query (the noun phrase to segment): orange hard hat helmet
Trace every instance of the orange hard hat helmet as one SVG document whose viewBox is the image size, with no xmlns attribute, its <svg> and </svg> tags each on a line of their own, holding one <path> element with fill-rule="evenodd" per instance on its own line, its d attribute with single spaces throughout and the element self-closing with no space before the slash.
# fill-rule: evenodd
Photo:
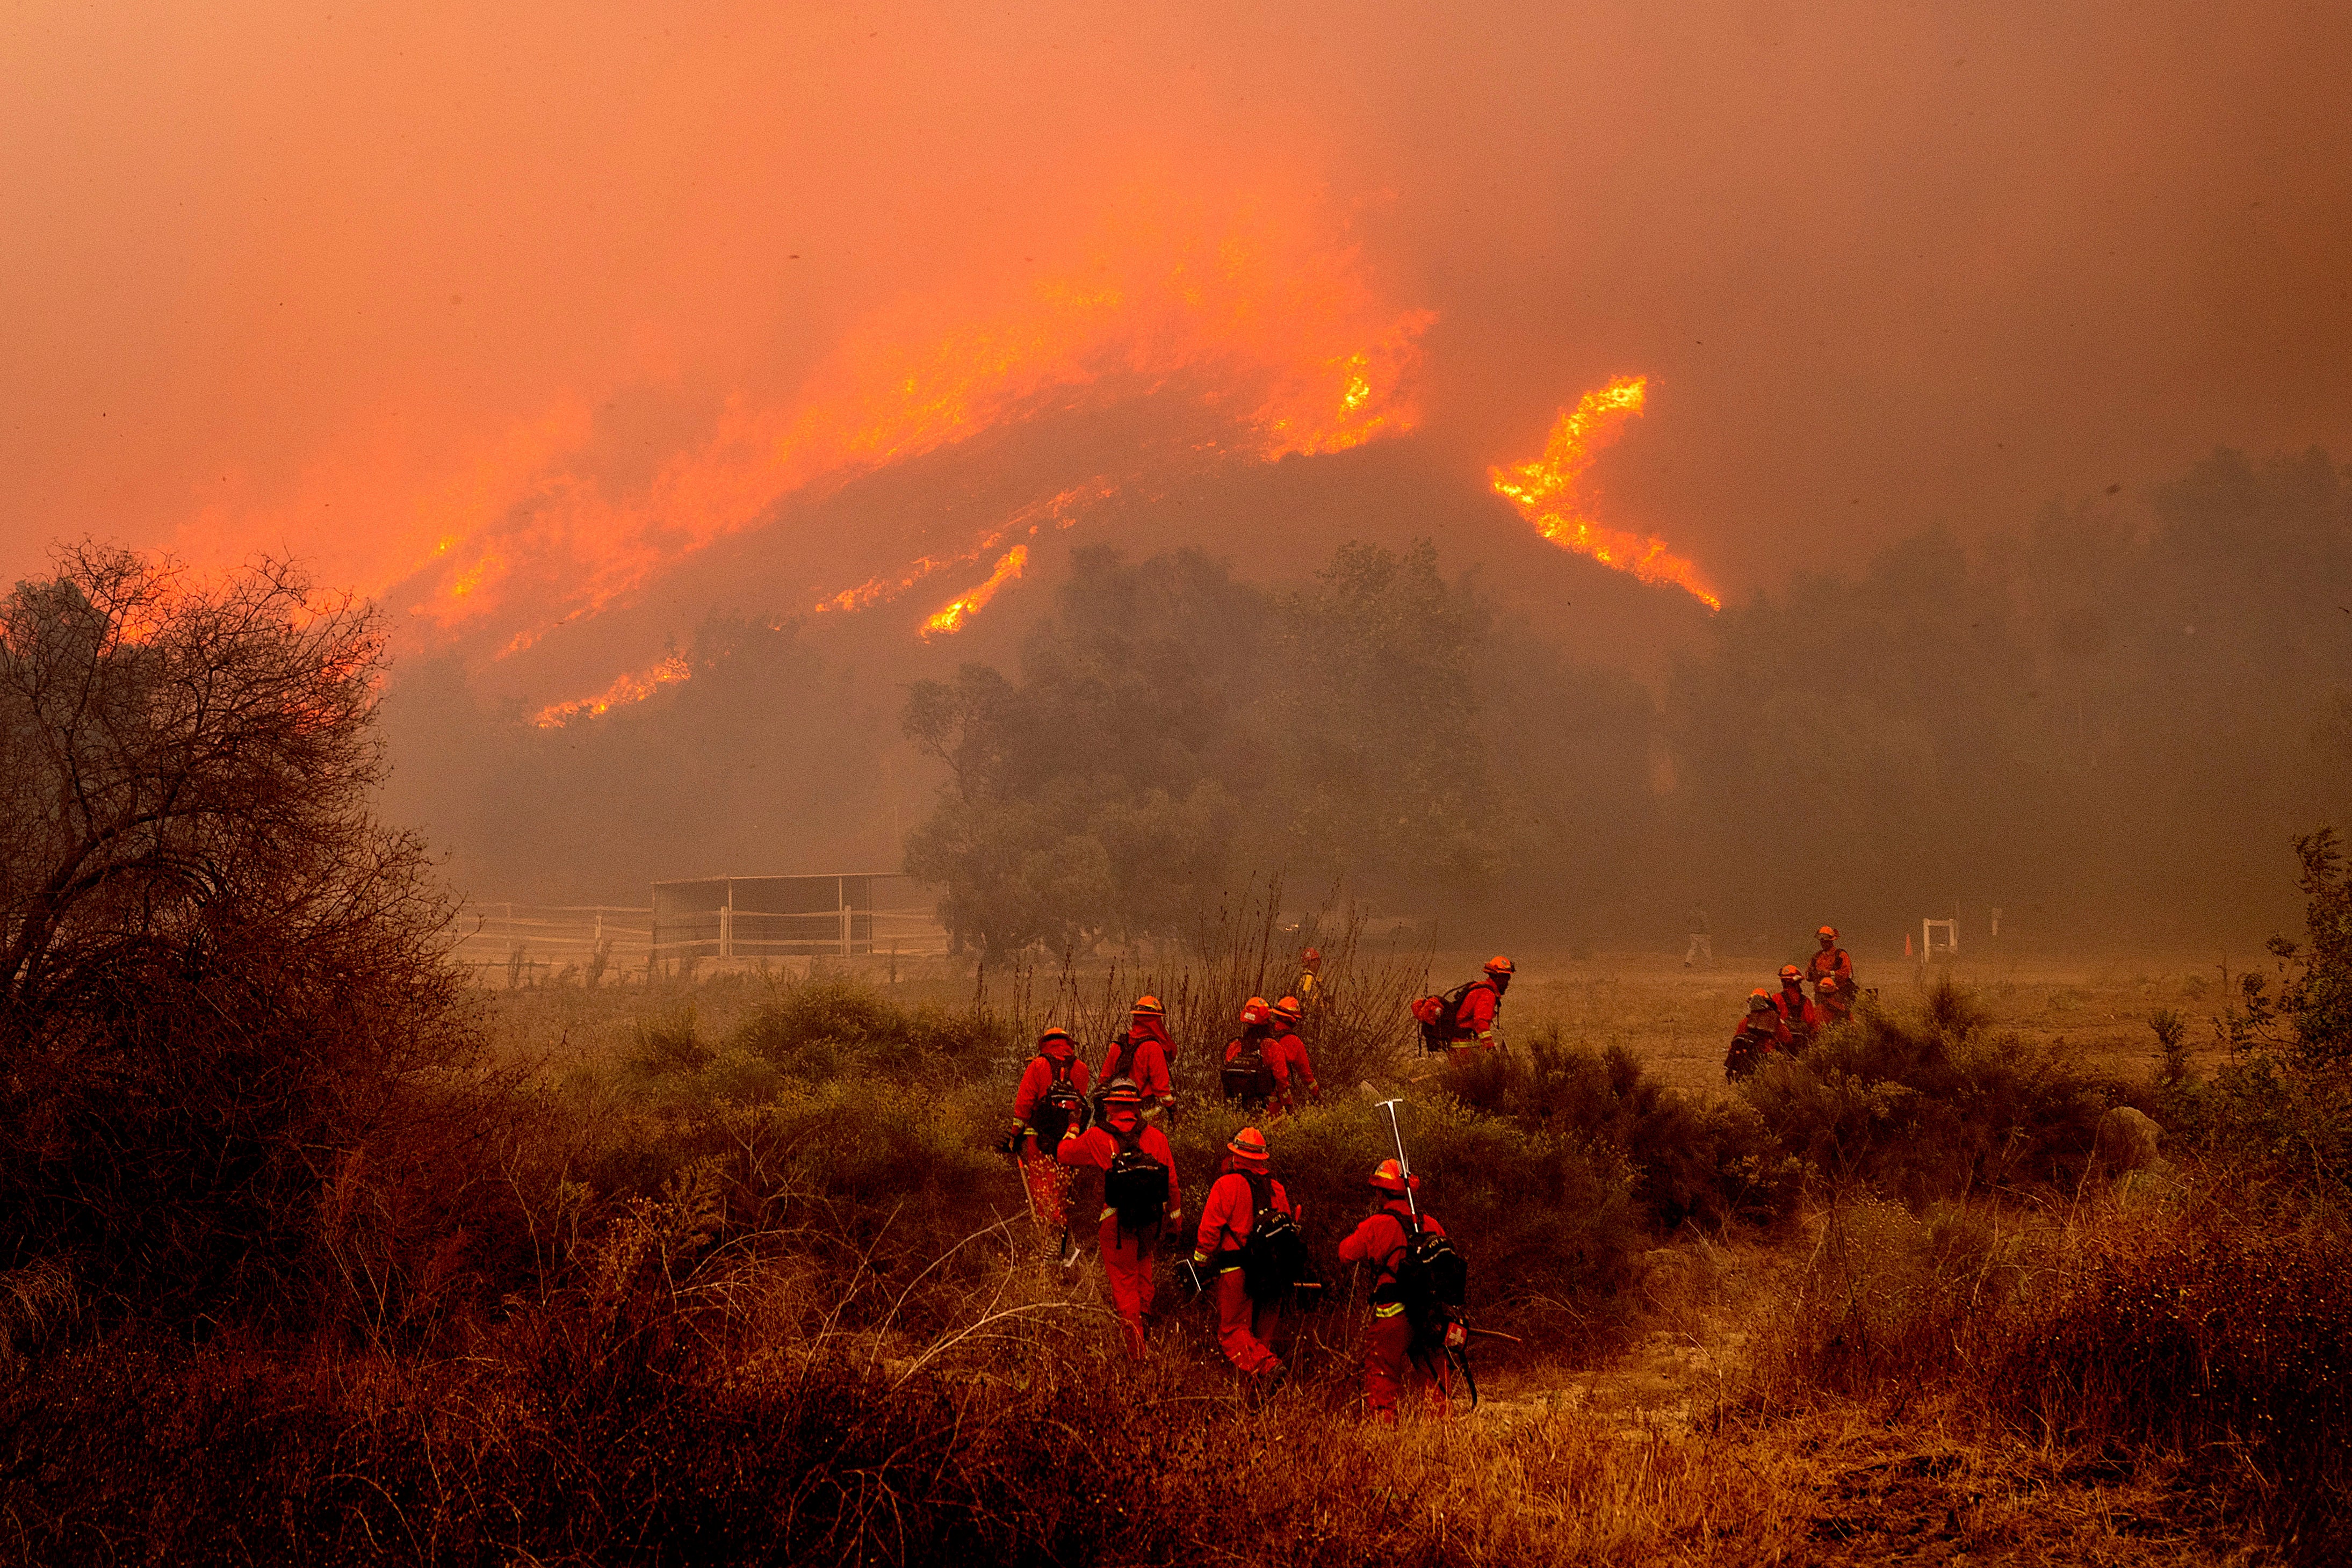
<svg viewBox="0 0 2352 1568">
<path fill-rule="evenodd" d="M 1486 962 L 1483 967 L 1484 972 L 1491 976 L 1508 976 L 1515 973 L 1515 967 L 1512 962 L 1507 956 L 1496 956 Z"/>
<path fill-rule="evenodd" d="M 1817 983 L 1817 990 L 1823 993 L 1832 993 L 1838 990 L 1839 985 L 1835 975 L 1822 977 Z"/>
<path fill-rule="evenodd" d="M 1049 1026 L 1038 1036 L 1037 1046 L 1041 1051 L 1055 1041 L 1074 1048 L 1072 1038 L 1066 1030 L 1057 1026 Z"/>
<path fill-rule="evenodd" d="M 1106 1108 L 1140 1106 L 1142 1094 L 1133 1081 L 1125 1077 L 1114 1078 L 1104 1091 L 1102 1100 Z"/>
<path fill-rule="evenodd" d="M 1817 933 L 1818 937 L 1831 941 L 1835 941 L 1838 937 L 1839 934 L 1833 926 L 1824 925 Z"/>
<path fill-rule="evenodd" d="M 1751 992 L 1748 1004 L 1748 1010 L 1751 1013 L 1772 1010 L 1774 1006 L 1770 993 L 1766 988 L 1759 988 Z"/>
<path fill-rule="evenodd" d="M 1265 1162 L 1268 1157 L 1268 1145 L 1263 1134 L 1254 1126 L 1244 1126 L 1227 1145 L 1228 1152 L 1241 1159 L 1255 1162 Z"/>
<path fill-rule="evenodd" d="M 1131 1010 L 1134 1016 L 1164 1017 L 1164 1008 L 1155 996 L 1146 994 L 1136 1000 Z"/>
<path fill-rule="evenodd" d="M 1780 972 L 1780 977 L 1784 984 L 1801 981 L 1803 976 L 1801 971 L 1792 964 L 1783 966 Z"/>
<path fill-rule="evenodd" d="M 1381 1190 L 1401 1195 L 1410 1190 L 1417 1190 L 1420 1184 L 1417 1176 L 1411 1176 L 1402 1172 L 1394 1158 L 1384 1159 L 1375 1167 L 1369 1179 L 1370 1186 Z"/>
<path fill-rule="evenodd" d="M 1269 1006 L 1262 997 L 1253 996 L 1247 999 L 1240 1012 L 1239 1021 L 1245 1026 L 1259 1024 L 1268 1021 L 1270 1011 Z"/>
<path fill-rule="evenodd" d="M 1302 956 L 1304 962 L 1309 965 L 1320 964 L 1322 956 L 1318 948 L 1310 946 L 1304 950 Z"/>
<path fill-rule="evenodd" d="M 1296 997 L 1286 996 L 1271 1007 L 1271 1015 L 1276 1020 L 1286 1023 L 1297 1023 L 1303 1014 L 1301 1005 Z"/>
</svg>

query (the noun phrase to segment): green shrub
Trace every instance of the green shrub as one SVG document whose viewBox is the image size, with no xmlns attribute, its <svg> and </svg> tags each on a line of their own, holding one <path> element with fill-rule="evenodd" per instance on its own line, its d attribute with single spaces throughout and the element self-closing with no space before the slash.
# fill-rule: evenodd
<svg viewBox="0 0 2352 1568">
<path fill-rule="evenodd" d="M 929 1007 L 908 1009 L 887 1000 L 857 978 L 819 975 L 777 986 L 771 998 L 751 1011 L 737 1028 L 730 1042 L 736 1049 L 769 1061 L 792 1077 L 810 1082 L 871 1072 L 931 1081 L 969 1075 L 986 1069 L 1010 1047 L 1010 1024 L 995 1018 Z"/>
<path fill-rule="evenodd" d="M 1916 1018 L 1866 1009 L 1854 1026 L 1828 1032 L 1801 1057 L 1770 1061 L 1740 1088 L 1784 1154 L 1803 1161 L 1835 1190 L 1865 1185 L 1917 1206 L 1984 1187 L 2073 1191 L 2090 1165 L 2100 1118 L 2114 1105 L 2146 1097 L 2048 1049 L 2029 1046 L 2013 1034 L 1990 1035 L 1986 1017 L 1966 992 L 1947 980 L 1931 988 Z"/>
<path fill-rule="evenodd" d="M 1982 1385 L 1991 1401 L 2035 1434 L 2095 1448 L 2143 1447 L 2184 1456 L 2239 1488 L 2252 1479 L 2273 1533 L 2296 1542 L 2309 1561 L 2338 1561 L 2352 1543 L 2352 1474 L 2341 1441 L 2352 1420 L 2352 1240 L 2339 1225 L 2309 1225 L 2276 1232 L 2241 1215 L 2210 1212 L 2194 1222 L 2108 1233 L 2053 1301 L 2008 1322 L 2005 1351 L 1989 1362 Z"/>
<path fill-rule="evenodd" d="M 1597 1051 L 1564 1043 L 1556 1026 L 1536 1036 L 1524 1052 L 1465 1052 L 1446 1065 L 1446 1083 L 1457 1099 L 1509 1117 L 1523 1127 L 1606 1145 L 1636 1172 L 1633 1197 L 1654 1230 L 1668 1233 L 1688 1221 L 1718 1228 L 1731 1219 L 1765 1224 L 1788 1218 L 1801 1189 L 1801 1170 L 1777 1150 L 1763 1123 L 1745 1103 L 1706 1103 L 1678 1092 L 1664 1083 L 1622 1045 Z"/>
<path fill-rule="evenodd" d="M 633 1046 L 626 1065 L 635 1073 L 651 1078 L 699 1071 L 712 1061 L 714 1051 L 698 1036 L 696 1011 L 690 1005 L 667 1013 L 636 1020 L 632 1029 Z"/>
<path fill-rule="evenodd" d="M 1528 1130 L 1442 1095 L 1399 1106 L 1412 1167 L 1423 1182 L 1418 1195 L 1470 1258 L 1471 1307 L 1559 1325 L 1563 1317 L 1588 1312 L 1626 1280 L 1630 1255 L 1643 1243 L 1640 1216 L 1632 1197 L 1634 1176 L 1612 1149 L 1574 1136 Z M 1337 1098 L 1266 1125 L 1274 1173 L 1304 1210 L 1303 1226 L 1315 1254 L 1329 1270 L 1338 1242 L 1377 1205 L 1366 1179 L 1379 1161 L 1394 1155 L 1387 1112 L 1360 1099 Z M 1222 1108 L 1183 1120 L 1172 1139 L 1192 1223 L 1231 1137 L 1244 1123 L 1241 1114 Z"/>
</svg>

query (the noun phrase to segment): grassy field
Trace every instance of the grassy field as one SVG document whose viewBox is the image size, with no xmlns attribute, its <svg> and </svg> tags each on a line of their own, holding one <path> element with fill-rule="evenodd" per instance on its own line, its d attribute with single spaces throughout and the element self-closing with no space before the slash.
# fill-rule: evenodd
<svg viewBox="0 0 2352 1568">
<path fill-rule="evenodd" d="M 1857 955 L 1879 998 L 1864 1021 L 1731 1091 L 1719 1064 L 1742 998 L 1780 957 L 1686 972 L 1676 957 L 1526 952 L 1504 1013 L 1510 1051 L 1451 1064 L 1420 1057 L 1399 1023 L 1410 996 L 1473 973 L 1479 956 L 1342 949 L 1315 1031 L 1324 1103 L 1268 1124 L 1275 1162 L 1322 1258 L 1354 1220 L 1390 1134 L 1372 1100 L 1400 1094 L 1425 1197 L 1471 1257 L 1471 1319 L 1527 1342 L 1479 1341 L 1480 1406 L 1389 1432 L 1362 1421 L 1357 1396 L 1361 1283 L 1334 1268 L 1324 1309 L 1286 1312 L 1275 1338 L 1293 1375 L 1270 1400 L 1244 1390 L 1215 1350 L 1203 1308 L 1165 1281 L 1150 1364 L 1126 1363 L 1092 1259 L 1055 1261 L 995 1143 L 1037 1025 L 1067 1019 L 1090 1054 L 1138 989 L 1171 998 L 1187 1108 L 1171 1134 L 1191 1212 L 1236 1116 L 1204 1092 L 1231 1009 L 1288 966 L 1264 938 L 1192 957 L 976 976 L 944 964 L 722 974 L 480 993 L 492 1053 L 410 1155 L 389 1144 L 372 1187 L 344 1166 L 320 1224 L 334 1311 L 180 1330 L 73 1308 L 71 1291 L 23 1270 L 0 1278 L 0 1560 L 25 1562 L 1156 1563 L 2334 1563 L 2352 1548 L 2342 1433 L 2352 1421 L 2352 1257 L 2341 1201 L 2352 1120 L 2336 1080 L 2216 1055 L 2200 961 L 1991 962 L 1936 977 Z M 2108 1158 L 2098 1129 L 2123 1106 L 2162 1121 L 2167 1158 L 2143 1169 Z M 2185 1012 L 2198 1071 L 2160 1083 L 2149 1011 Z"/>
<path fill-rule="evenodd" d="M 956 1200 L 999 1216 L 1011 1244 L 987 1301 L 1020 1301 L 1057 1324 L 1051 1344 L 1024 1337 L 1013 1360 L 1122 1390 L 1155 1426 L 1176 1417 L 1191 1435 L 1143 1462 L 1177 1472 L 1157 1487 L 1222 1520 L 1259 1562 L 2164 1562 L 2326 1560 L 2341 1536 L 2311 1515 L 2310 1475 L 2208 1429 L 2129 1427 L 2127 1388 L 2089 1415 L 2045 1391 L 2031 1408 L 2014 1389 L 2098 1382 L 2034 1360 L 2060 1306 L 2221 1236 L 2240 1238 L 2242 1216 L 2216 1220 L 2186 1197 L 2198 1172 L 2169 1164 L 2119 1182 L 2062 1157 L 2056 1166 L 1900 1204 L 1869 1182 L 1809 1180 L 1731 1217 L 1611 1232 L 1612 1260 L 1558 1289 L 1497 1292 L 1486 1322 L 1511 1323 L 1530 1343 L 1482 1357 L 1483 1405 L 1452 1423 L 1384 1437 L 1357 1425 L 1351 1347 L 1359 1321 L 1343 1309 L 1286 1322 L 1284 1342 L 1299 1375 L 1268 1410 L 1240 1406 L 1196 1305 L 1163 1311 L 1157 1366 L 1139 1375 L 1114 1364 L 1095 1270 L 1023 1264 L 1017 1180 L 1003 1164 L 971 1165 Z M 970 1014 L 975 977 L 943 964 L 852 970 L 823 964 L 616 988 L 492 992 L 499 1051 L 571 1103 L 637 1116 L 655 1081 L 663 1117 L 688 1119 L 779 997 L 845 982 L 898 1009 Z M 2160 1055 L 2147 1019 L 2159 1007 L 2186 1016 L 2193 1067 L 2208 1073 L 2226 1059 L 2210 1026 L 2225 990 L 2215 956 L 2127 956 L 2078 962 L 1993 953 L 1937 969 L 1861 951 L 1856 965 L 1890 1017 L 1932 1013 L 1937 981 L 1961 988 L 1970 1051 L 2032 1065 L 2032 1092 L 2067 1101 L 2077 1129 L 2119 1095 L 2148 1103 Z M 1553 956 L 1524 951 L 1504 1017 L 1515 1051 L 1624 1051 L 1674 1104 L 1709 1109 L 1708 1138 L 1755 1119 L 1722 1081 L 1722 1051 L 1750 988 L 1770 982 L 1780 954 L 1694 969 L 1658 955 Z M 835 1062 L 912 1117 L 948 1117 L 976 1143 L 1003 1112 L 1031 1031 L 1045 1018 L 1078 1018 L 1087 1041 L 1140 986 L 1133 967 L 992 978 L 1002 1030 L 946 1074 L 901 1046 Z M 1305 1171 L 1301 1154 L 1370 1138 L 1371 1122 L 1345 1106 L 1402 1091 L 1416 1121 L 1472 1087 L 1417 1055 L 1353 1041 L 1344 1080 L 1324 1067 L 1327 1106 L 1275 1130 L 1277 1170 L 1345 1192 L 1354 1171 Z M 954 1366 L 986 1381 L 995 1362 L 969 1358 L 977 1307 L 869 1347 L 890 1364 Z M 1401 994 L 1474 972 L 1479 955 L 1357 955 L 1366 988 Z M 1475 1202 L 1458 1144 L 1432 1143 L 1434 1207 Z M 649 1040 L 682 1030 L 703 1043 L 697 1077 L 648 1072 Z M 1219 1536 L 1205 1526 L 1184 1538 L 1120 1537 L 1114 1560 L 1197 1554 Z M 1192 1203 L 1223 1124 L 1179 1142 Z M 1185 1047 L 1191 1084 L 1222 1037 L 1207 1009 Z M 1532 1124 L 1515 1080 L 1492 1113 Z M 1503 1243 L 1459 1222 L 1475 1260 Z M 1279 1488 L 1285 1501 L 1223 1497 L 1234 1489 Z M 1538 1220 L 1589 1244 L 1564 1211 Z M 2340 1330 L 2322 1330 L 2325 1354 L 2341 1354 Z"/>
</svg>

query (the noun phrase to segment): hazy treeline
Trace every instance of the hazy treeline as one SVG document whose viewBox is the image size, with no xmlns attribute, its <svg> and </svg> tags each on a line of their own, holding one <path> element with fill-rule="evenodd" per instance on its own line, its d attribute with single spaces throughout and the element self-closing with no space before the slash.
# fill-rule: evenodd
<svg viewBox="0 0 2352 1568">
<path fill-rule="evenodd" d="M 1245 563 L 1084 549 L 1011 670 L 980 664 L 909 686 L 813 649 L 794 628 L 713 621 L 686 651 L 696 677 L 633 707 L 548 731 L 476 707 L 446 668 L 410 675 L 387 707 L 408 815 L 459 847 L 464 879 L 489 896 L 636 897 L 647 876 L 881 859 L 903 832 L 910 869 L 949 883 L 948 918 L 971 941 L 1118 937 L 1175 929 L 1218 890 L 1278 867 L 1298 886 L 1339 877 L 1382 906 L 1592 940 L 1674 938 L 1691 906 L 1709 910 L 1719 937 L 1828 918 L 1852 925 L 2000 905 L 2008 928 L 2033 937 L 2273 923 L 2292 834 L 2344 814 L 2352 772 L 2352 491 L 2330 457 L 2319 451 L 2262 464 L 2222 451 L 2153 493 L 2145 510 L 2102 497 L 1973 546 L 1928 528 L 1863 561 L 1832 563 L 1725 609 L 1661 691 L 1569 654 L 1491 609 L 1435 550 L 1345 547 L 1304 585 L 1260 585 Z M 893 718 L 943 779 L 927 820 L 919 762 L 893 753 Z"/>
</svg>

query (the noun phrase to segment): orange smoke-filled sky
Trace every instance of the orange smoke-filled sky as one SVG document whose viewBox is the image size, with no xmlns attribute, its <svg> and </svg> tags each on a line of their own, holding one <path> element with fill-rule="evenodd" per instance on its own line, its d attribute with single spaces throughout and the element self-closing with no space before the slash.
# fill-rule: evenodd
<svg viewBox="0 0 2352 1568">
<path fill-rule="evenodd" d="M 845 438 L 781 465 L 775 444 L 844 401 L 903 434 L 919 423 L 887 400 L 920 348 L 962 330 L 1050 368 L 978 383 L 979 399 L 1067 398 L 1114 371 L 1144 383 L 1212 361 L 1260 452 L 1284 397 L 1328 401 L 1349 345 L 1386 346 L 1381 403 L 1481 488 L 1489 466 L 1535 455 L 1560 407 L 1619 373 L 1650 377 L 1650 413 L 1605 460 L 1606 522 L 1670 540 L 1728 594 L 1934 519 L 1969 528 L 2017 519 L 2047 500 L 2159 477 L 2215 444 L 2352 447 L 2352 13 L 2298 4 L 1821 4 L 788 7 L 748 3 L 75 6 L 35 2 L 0 12 L 0 575 L 37 571 L 51 539 L 95 533 L 211 564 L 282 549 L 371 593 L 439 571 L 441 624 L 461 583 L 583 604 L 684 543 L 666 506 L 705 506 L 704 532 L 751 527 L 778 488 L 839 475 Z M 636 554 L 587 568 L 567 552 L 625 522 Z M 1237 350 L 1182 312 L 1249 319 Z M 1232 286 L 1202 306 L 1185 281 L 1223 268 Z M 1087 302 L 1108 287 L 1125 301 L 1110 328 Z"/>
</svg>

